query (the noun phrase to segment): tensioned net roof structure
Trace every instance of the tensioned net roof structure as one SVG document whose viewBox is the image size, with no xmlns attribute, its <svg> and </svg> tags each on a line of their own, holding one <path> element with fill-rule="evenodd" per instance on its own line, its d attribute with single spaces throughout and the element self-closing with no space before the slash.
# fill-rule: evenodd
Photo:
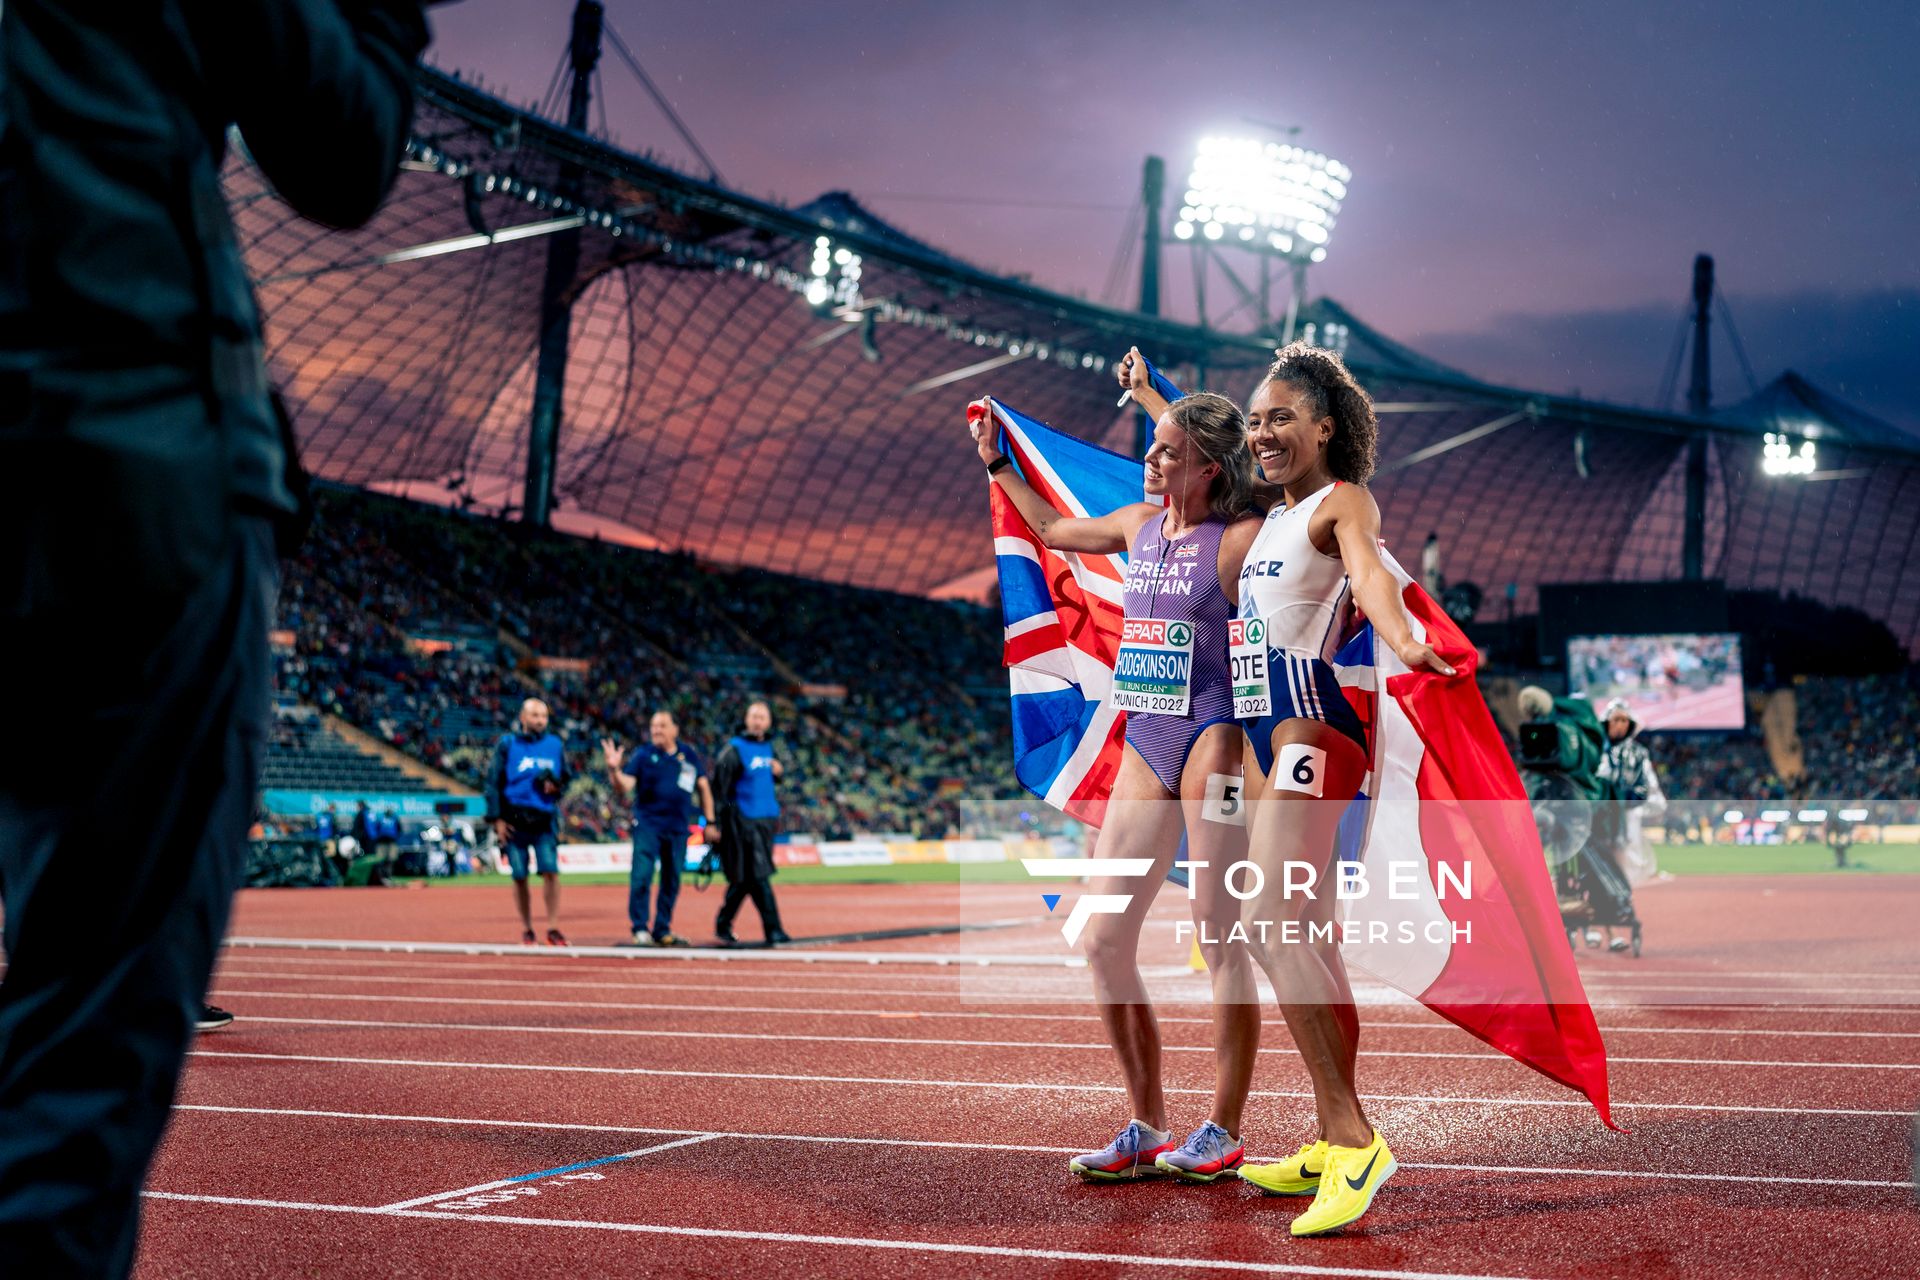
<svg viewBox="0 0 1920 1280">
<path fill-rule="evenodd" d="M 1136 343 L 1183 384 L 1248 395 L 1272 344 L 1101 307 L 977 269 L 896 231 L 838 193 L 796 210 L 753 199 L 618 151 L 434 71 L 424 71 L 409 155 L 390 203 L 366 229 L 344 234 L 299 221 L 237 154 L 226 184 L 266 315 L 272 371 L 290 400 L 308 466 L 325 479 L 499 511 L 519 501 L 527 450 L 542 285 L 553 228 L 580 228 L 556 477 L 557 524 L 802 576 L 930 594 L 992 563 L 984 484 L 962 421 L 965 402 L 987 393 L 1053 425 L 1124 449 L 1136 428 L 1117 410 L 1109 361 Z M 1778 590 L 1863 609 L 1920 652 L 1920 443 L 1790 376 L 1708 422 L 1490 385 L 1418 356 L 1324 299 L 1307 309 L 1308 335 L 1341 349 L 1382 408 L 1381 473 L 1374 482 L 1388 542 L 1410 560 L 1430 530 L 1440 533 L 1448 578 L 1475 581 L 1496 599 L 1511 582 L 1523 613 L 1541 582 L 1679 577 L 1686 438 L 1710 436 L 1705 572 L 1735 588 Z M 1762 434 L 1770 430 L 1816 440 L 1820 467 L 1811 480 L 1762 475 Z"/>
</svg>

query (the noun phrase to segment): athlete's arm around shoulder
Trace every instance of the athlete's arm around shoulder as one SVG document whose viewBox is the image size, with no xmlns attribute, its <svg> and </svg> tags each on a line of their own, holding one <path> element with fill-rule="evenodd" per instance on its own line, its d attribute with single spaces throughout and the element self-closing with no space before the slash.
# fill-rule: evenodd
<svg viewBox="0 0 1920 1280">
<path fill-rule="evenodd" d="M 1451 677 L 1456 671 L 1429 646 L 1413 637 L 1411 622 L 1401 597 L 1399 583 L 1379 556 L 1380 514 L 1375 500 L 1364 486 L 1340 483 L 1324 500 L 1320 509 L 1331 516 L 1337 549 L 1352 587 L 1353 596 L 1379 635 L 1410 669 L 1426 668 Z"/>
<path fill-rule="evenodd" d="M 1236 608 L 1239 604 L 1238 584 L 1245 559 L 1264 522 L 1260 515 L 1251 512 L 1234 520 L 1221 535 L 1218 554 L 1218 573 L 1220 585 L 1226 597 Z"/>
</svg>

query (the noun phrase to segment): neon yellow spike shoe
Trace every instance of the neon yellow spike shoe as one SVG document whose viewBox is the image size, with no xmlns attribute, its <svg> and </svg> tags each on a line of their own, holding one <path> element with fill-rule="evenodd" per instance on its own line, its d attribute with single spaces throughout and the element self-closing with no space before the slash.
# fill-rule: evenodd
<svg viewBox="0 0 1920 1280">
<path fill-rule="evenodd" d="M 1359 1219 L 1367 1210 L 1382 1184 L 1397 1170 L 1397 1162 L 1376 1130 L 1372 1143 L 1364 1148 L 1329 1147 L 1318 1191 L 1309 1209 L 1293 1221 L 1290 1228 L 1293 1237 L 1315 1235 L 1339 1229 Z"/>
<path fill-rule="evenodd" d="M 1258 1165 L 1248 1164 L 1241 1167 L 1239 1177 L 1266 1194 L 1280 1196 L 1314 1195 L 1319 1188 L 1329 1146 L 1323 1139 L 1303 1146 L 1295 1156 L 1285 1160 Z"/>
</svg>

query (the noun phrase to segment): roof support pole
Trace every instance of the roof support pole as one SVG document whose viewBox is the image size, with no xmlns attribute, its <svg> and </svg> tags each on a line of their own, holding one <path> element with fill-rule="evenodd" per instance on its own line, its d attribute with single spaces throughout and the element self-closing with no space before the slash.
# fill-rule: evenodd
<svg viewBox="0 0 1920 1280">
<path fill-rule="evenodd" d="M 1685 501 L 1682 554 L 1682 577 L 1687 580 L 1701 580 L 1704 570 L 1705 514 L 1707 478 L 1707 437 L 1703 428 L 1688 437 L 1685 470 Z M 1707 418 L 1711 403 L 1709 327 L 1710 306 L 1714 290 L 1714 263 L 1710 255 L 1700 254 L 1694 261 L 1693 292 L 1694 309 L 1691 378 L 1688 396 L 1689 413 L 1698 418 Z"/>
<path fill-rule="evenodd" d="M 572 291 L 579 264 L 581 236 L 578 227 L 557 232 L 550 241 L 541 297 L 538 352 L 521 518 L 527 523 L 543 527 L 550 524 L 570 332 Z M 600 55 L 604 12 L 601 0 L 579 0 L 574 13 L 570 56 L 572 73 L 568 126 L 578 133 L 587 132 L 592 77 Z M 562 164 L 559 173 L 559 188 L 564 196 L 577 197 L 580 174 L 578 165 Z"/>
</svg>

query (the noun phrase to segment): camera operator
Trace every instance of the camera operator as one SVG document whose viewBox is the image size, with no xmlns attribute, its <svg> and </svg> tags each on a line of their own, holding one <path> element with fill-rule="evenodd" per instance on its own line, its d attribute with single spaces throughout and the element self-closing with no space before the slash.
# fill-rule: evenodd
<svg viewBox="0 0 1920 1280">
<path fill-rule="evenodd" d="M 532 922 L 528 878 L 530 861 L 542 878 L 547 922 L 546 942 L 550 945 L 567 945 L 558 923 L 559 906 L 558 857 L 559 802 L 570 780 L 563 740 L 548 730 L 549 707 L 539 699 L 529 698 L 523 703 L 514 732 L 503 735 L 496 745 L 488 775 L 486 816 L 509 859 L 517 907 L 523 924 L 522 944 L 533 945 L 537 941 Z"/>
<path fill-rule="evenodd" d="M 1610 950 L 1625 950 L 1631 943 L 1611 937 L 1614 925 L 1631 927 L 1637 940 L 1639 927 L 1633 912 L 1631 887 L 1610 853 L 1621 809 L 1606 803 L 1610 784 L 1599 776 L 1605 749 L 1605 732 L 1587 700 L 1576 698 L 1555 698 L 1535 685 L 1520 691 L 1520 706 L 1528 721 L 1521 726 L 1520 767 L 1544 847 L 1556 870 L 1562 893 L 1562 915 L 1570 930 L 1578 923 L 1586 923 L 1585 938 L 1589 946 L 1601 946 L 1603 925 Z"/>
<path fill-rule="evenodd" d="M 1641 727 L 1626 700 L 1615 698 L 1605 707 L 1606 744 L 1597 768 L 1598 777 L 1607 785 L 1607 799 L 1613 808 L 1609 843 L 1618 867 L 1635 888 L 1657 877 L 1656 860 L 1643 832 L 1644 819 L 1660 819 L 1667 806 L 1648 748 L 1637 739 Z"/>
<path fill-rule="evenodd" d="M 230 126 L 279 197 L 304 217 L 347 228 L 368 222 L 391 186 L 412 116 L 412 71 L 428 35 L 419 0 L 92 4 L 7 0 L 0 7 L 0 619 L 0 667 L 16 678 L 15 732 L 0 744 L 0 867 L 8 967 L 0 991 L 0 1270 L 19 1277 L 118 1276 L 132 1269 L 141 1182 L 162 1132 L 243 866 L 269 712 L 276 551 L 298 542 L 303 489 L 289 424 L 268 385 L 259 315 L 221 187 Z"/>
</svg>

